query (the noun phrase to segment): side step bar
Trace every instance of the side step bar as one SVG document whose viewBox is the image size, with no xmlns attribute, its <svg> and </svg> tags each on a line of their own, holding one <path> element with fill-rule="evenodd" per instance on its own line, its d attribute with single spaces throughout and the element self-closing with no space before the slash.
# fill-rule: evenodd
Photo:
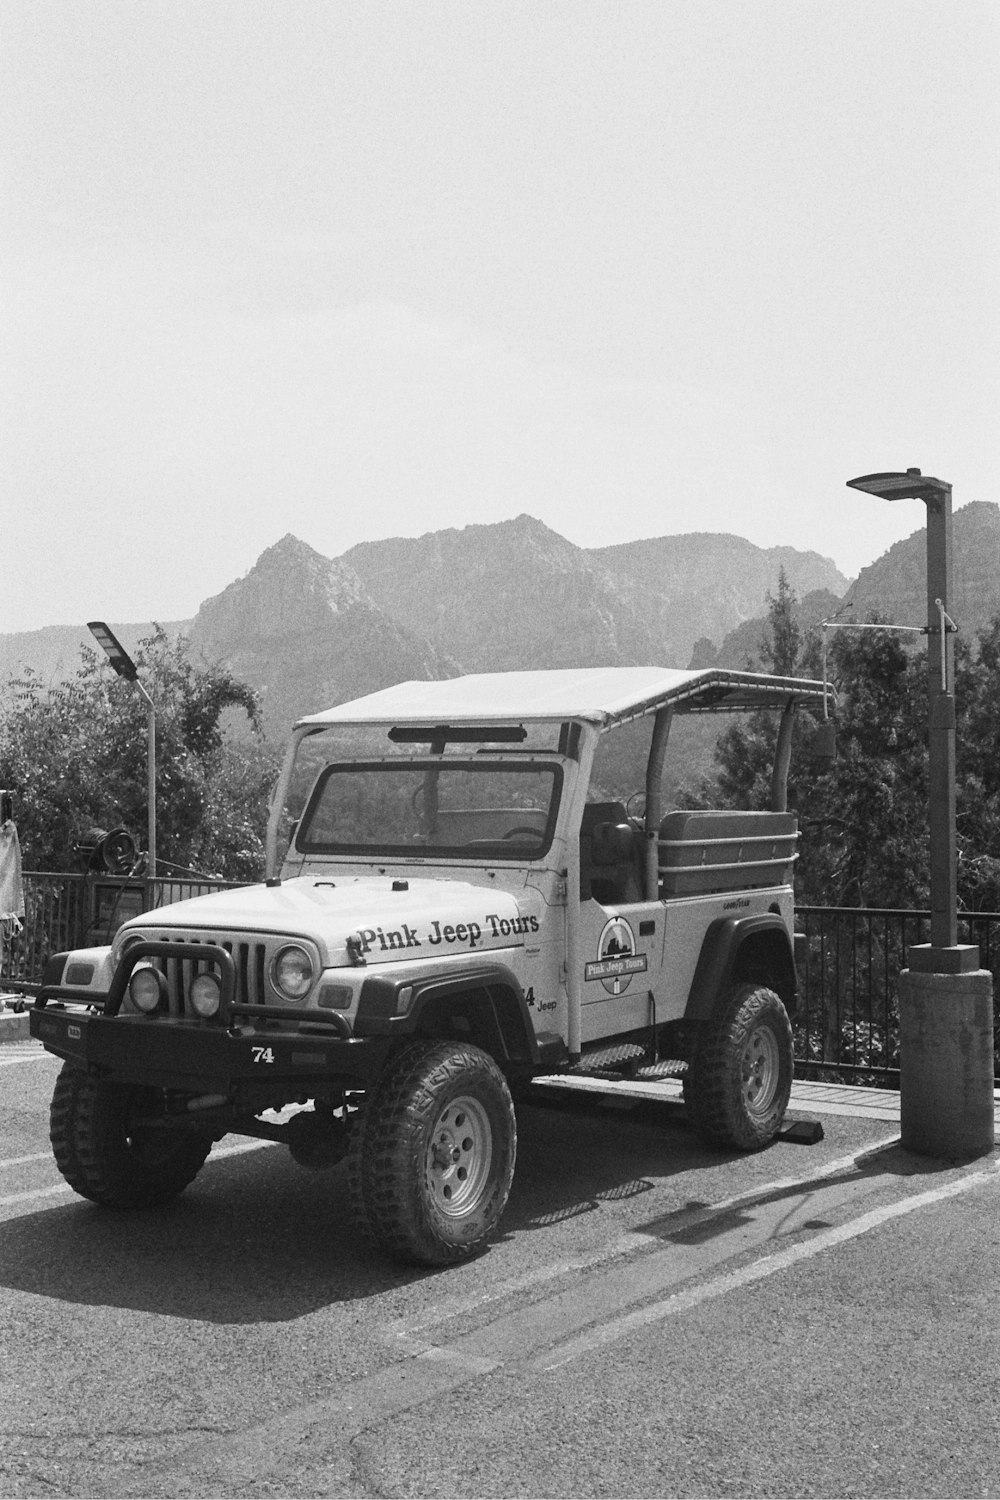
<svg viewBox="0 0 1000 1500">
<path fill-rule="evenodd" d="M 620 1042 L 588 1048 L 575 1066 L 568 1070 L 568 1076 L 604 1076 L 610 1073 L 614 1076 L 652 1080 L 681 1076 L 687 1070 L 688 1062 L 678 1059 L 665 1059 L 654 1062 L 643 1061 L 649 1057 L 648 1050 L 639 1043 Z"/>
</svg>

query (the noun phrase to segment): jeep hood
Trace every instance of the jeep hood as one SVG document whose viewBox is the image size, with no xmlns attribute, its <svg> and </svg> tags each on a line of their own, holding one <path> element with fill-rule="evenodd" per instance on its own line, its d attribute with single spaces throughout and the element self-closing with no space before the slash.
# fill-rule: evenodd
<svg viewBox="0 0 1000 1500">
<path fill-rule="evenodd" d="M 119 931 L 116 948 L 130 931 L 154 936 L 158 929 L 228 933 L 273 933 L 310 939 L 318 946 L 325 967 L 347 962 L 347 938 L 356 935 L 365 961 L 369 964 L 523 945 L 526 937 L 539 931 L 540 921 L 509 892 L 460 881 L 354 877 L 322 878 L 312 875 L 284 881 L 280 886 L 257 885 L 193 898 L 134 918 Z"/>
</svg>

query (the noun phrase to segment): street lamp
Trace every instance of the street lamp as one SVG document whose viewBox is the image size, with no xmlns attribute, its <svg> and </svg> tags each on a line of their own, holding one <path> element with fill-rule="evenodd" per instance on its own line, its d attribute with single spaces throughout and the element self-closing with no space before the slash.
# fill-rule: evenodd
<svg viewBox="0 0 1000 1500">
<path fill-rule="evenodd" d="M 927 505 L 927 591 L 930 856 L 931 937 L 930 951 L 921 957 L 920 967 L 943 972 L 978 968 L 978 949 L 957 950 L 956 757 L 953 624 L 948 615 L 952 568 L 951 550 L 951 485 L 913 468 L 903 473 L 876 473 L 848 481 L 848 486 L 887 500 L 919 498 Z"/>
<path fill-rule="evenodd" d="M 88 622 L 88 628 L 105 652 L 114 671 L 121 677 L 133 683 L 147 702 L 147 798 L 148 832 L 147 850 L 148 872 L 150 878 L 155 878 L 157 866 L 156 851 L 156 794 L 155 790 L 156 748 L 155 708 L 152 699 L 140 680 L 135 663 L 106 623 L 99 621 Z"/>
<path fill-rule="evenodd" d="M 901 1130 L 902 1144 L 931 1155 L 981 1155 L 994 1146 L 992 974 L 979 968 L 979 947 L 957 944 L 956 729 L 954 685 L 954 625 L 948 613 L 952 582 L 952 486 L 913 467 L 903 472 L 874 473 L 847 481 L 848 486 L 886 500 L 921 499 L 926 504 L 927 651 L 931 932 L 929 945 L 911 945 L 900 981 Z"/>
</svg>

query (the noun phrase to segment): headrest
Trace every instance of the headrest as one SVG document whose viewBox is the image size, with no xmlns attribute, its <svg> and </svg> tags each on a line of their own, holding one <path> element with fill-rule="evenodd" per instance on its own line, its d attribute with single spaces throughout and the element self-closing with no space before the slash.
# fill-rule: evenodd
<svg viewBox="0 0 1000 1500">
<path fill-rule="evenodd" d="M 597 824 L 604 823 L 621 824 L 627 821 L 626 809 L 623 803 L 615 801 L 596 803 L 587 803 L 583 810 L 581 825 L 581 832 L 588 832 Z"/>
<path fill-rule="evenodd" d="M 635 848 L 633 829 L 626 823 L 601 822 L 595 825 L 592 831 L 591 852 L 591 860 L 595 865 L 610 866 L 629 862 L 634 858 Z"/>
</svg>

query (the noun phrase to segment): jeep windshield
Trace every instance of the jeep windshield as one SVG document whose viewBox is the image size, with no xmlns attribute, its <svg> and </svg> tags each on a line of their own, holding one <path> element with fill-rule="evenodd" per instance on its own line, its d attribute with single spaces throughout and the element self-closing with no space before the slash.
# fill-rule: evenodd
<svg viewBox="0 0 1000 1500">
<path fill-rule="evenodd" d="M 294 839 L 295 850 L 302 855 L 373 855 L 404 858 L 455 857 L 513 861 L 538 858 L 549 848 L 554 831 L 562 782 L 561 767 L 552 763 L 477 758 L 389 759 L 335 763 L 322 770 L 309 797 Z"/>
</svg>

